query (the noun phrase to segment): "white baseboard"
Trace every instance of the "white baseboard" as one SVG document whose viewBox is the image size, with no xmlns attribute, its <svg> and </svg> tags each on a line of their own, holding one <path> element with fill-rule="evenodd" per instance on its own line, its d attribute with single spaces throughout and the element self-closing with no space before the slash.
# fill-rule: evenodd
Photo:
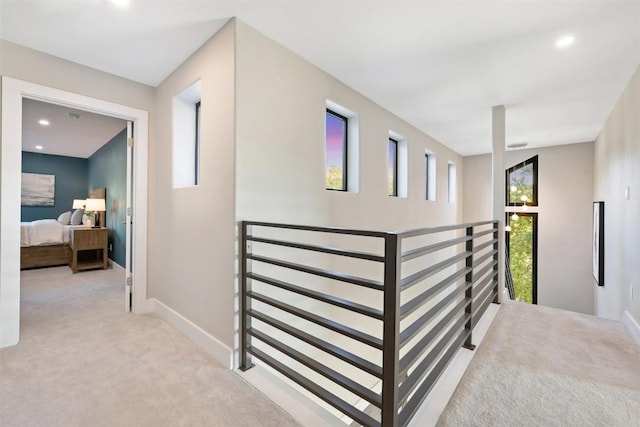
<svg viewBox="0 0 640 427">
<path fill-rule="evenodd" d="M 276 404 L 288 413 L 303 426 L 326 427 L 345 427 L 346 425 L 336 416 L 329 412 L 329 410 L 308 398 L 300 391 L 295 388 L 277 374 L 273 373 L 270 368 L 262 365 L 257 360 L 255 366 L 244 372 L 238 370 L 237 373 L 246 381 L 265 395 Z"/>
<path fill-rule="evenodd" d="M 623 312 L 622 321 L 625 325 L 638 344 L 640 345 L 640 323 L 635 319 L 633 317 L 628 310 Z"/>
<path fill-rule="evenodd" d="M 191 321 L 156 299 L 152 299 L 154 308 L 153 312 L 166 321 L 197 344 L 229 370 L 233 369 L 233 352 L 229 347 Z"/>
<path fill-rule="evenodd" d="M 122 271 L 125 271 L 125 268 L 114 262 L 113 260 L 109 259 L 108 260 L 108 264 L 114 269 Z"/>
</svg>

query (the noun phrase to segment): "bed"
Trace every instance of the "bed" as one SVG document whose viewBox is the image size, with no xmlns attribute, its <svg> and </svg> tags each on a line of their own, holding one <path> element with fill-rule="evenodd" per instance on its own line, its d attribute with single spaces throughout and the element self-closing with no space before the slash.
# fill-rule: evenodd
<svg viewBox="0 0 640 427">
<path fill-rule="evenodd" d="M 45 219 L 25 223 L 21 223 L 21 269 L 65 265 L 69 265 L 70 255 L 70 249 L 69 242 L 72 228 L 87 227 L 83 225 L 64 225 L 54 219 Z M 106 201 L 106 188 L 101 188 L 89 191 L 89 198 L 104 198 Z M 105 212 L 100 212 L 96 214 L 96 225 L 105 226 L 106 222 Z"/>
</svg>

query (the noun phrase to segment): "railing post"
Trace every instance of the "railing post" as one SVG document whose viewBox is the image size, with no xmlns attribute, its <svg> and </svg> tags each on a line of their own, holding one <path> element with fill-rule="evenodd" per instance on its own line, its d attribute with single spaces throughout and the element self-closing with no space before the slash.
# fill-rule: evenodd
<svg viewBox="0 0 640 427">
<path fill-rule="evenodd" d="M 251 242 L 246 238 L 252 235 L 251 225 L 248 225 L 246 221 L 241 221 L 240 226 L 239 256 L 240 270 L 240 314 L 239 318 L 241 351 L 241 362 L 240 369 L 245 371 L 254 366 L 251 360 L 251 355 L 246 351 L 251 345 L 251 337 L 247 332 L 251 326 L 251 317 L 247 314 L 251 308 L 251 298 L 247 295 L 251 290 L 251 279 L 246 276 L 251 270 L 251 260 L 247 259 L 247 255 L 251 254 Z"/>
<path fill-rule="evenodd" d="M 495 282 L 495 286 L 496 294 L 492 302 L 496 304 L 500 304 L 499 273 L 500 261 L 499 263 L 500 255 L 500 243 L 499 222 L 495 221 L 493 224 L 494 230 L 493 237 L 495 241 L 493 247 L 495 252 L 494 257 L 495 265 L 494 263 L 493 275 Z"/>
<path fill-rule="evenodd" d="M 465 276 L 465 285 L 470 284 L 469 288 L 465 291 L 465 299 L 469 302 L 465 309 L 465 313 L 469 314 L 469 319 L 465 325 L 465 329 L 468 330 L 468 336 L 463 345 L 463 347 L 471 350 L 475 350 L 475 345 L 472 344 L 473 310 L 472 304 L 473 300 L 473 251 L 474 243 L 473 238 L 474 230 L 473 226 L 466 227 L 466 236 L 470 238 L 466 243 L 466 250 L 469 254 L 466 259 L 466 267 L 471 268 L 471 269 Z"/>
<path fill-rule="evenodd" d="M 399 329 L 401 278 L 401 240 L 397 234 L 387 233 L 385 237 L 384 286 L 383 363 L 381 426 L 386 427 L 396 427 L 398 423 L 399 383 Z"/>
</svg>

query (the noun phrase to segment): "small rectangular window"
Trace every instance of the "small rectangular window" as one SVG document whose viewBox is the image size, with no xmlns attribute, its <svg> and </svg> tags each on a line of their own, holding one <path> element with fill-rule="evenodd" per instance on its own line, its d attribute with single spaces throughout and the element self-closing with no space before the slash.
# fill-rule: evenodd
<svg viewBox="0 0 640 427">
<path fill-rule="evenodd" d="M 456 166 L 454 162 L 449 162 L 448 167 L 448 203 L 456 203 L 456 188 L 457 184 L 456 173 Z"/>
<path fill-rule="evenodd" d="M 434 153 L 426 152 L 425 155 L 425 193 L 426 200 L 431 201 L 436 201 L 436 156 Z"/>
<path fill-rule="evenodd" d="M 347 191 L 347 176 L 348 128 L 348 118 L 332 111 L 327 108 L 326 113 L 325 157 L 325 169 L 326 189 L 330 190 Z"/>
<path fill-rule="evenodd" d="M 398 141 L 397 141 L 389 137 L 388 146 L 388 195 L 398 197 Z"/>
<path fill-rule="evenodd" d="M 196 110 L 195 119 L 195 185 L 199 185 L 200 164 L 199 159 L 200 161 L 200 131 L 201 113 L 200 115 L 201 109 L 201 101 L 198 101 L 195 105 Z"/>
</svg>

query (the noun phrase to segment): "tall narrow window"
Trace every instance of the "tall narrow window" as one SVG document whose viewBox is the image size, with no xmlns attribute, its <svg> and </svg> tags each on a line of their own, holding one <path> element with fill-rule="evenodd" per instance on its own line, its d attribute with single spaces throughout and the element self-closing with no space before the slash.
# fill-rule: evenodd
<svg viewBox="0 0 640 427">
<path fill-rule="evenodd" d="M 201 120 L 200 116 L 201 82 L 197 81 L 174 96 L 172 102 L 172 162 L 173 188 L 184 188 L 198 185 L 199 181 L 200 167 L 199 161 Z"/>
<path fill-rule="evenodd" d="M 448 203 L 456 203 L 456 189 L 457 185 L 456 170 L 456 166 L 454 162 L 449 162 L 448 167 Z"/>
<path fill-rule="evenodd" d="M 436 201 L 436 154 L 427 152 L 425 154 L 425 182 L 426 200 L 432 201 Z"/>
<path fill-rule="evenodd" d="M 388 145 L 388 195 L 398 197 L 398 143 L 395 139 L 389 138 Z"/>
<path fill-rule="evenodd" d="M 346 117 L 327 109 L 326 114 L 325 161 L 325 169 L 326 189 L 330 190 L 347 191 L 347 175 L 348 121 Z"/>
<path fill-rule="evenodd" d="M 196 112 L 195 117 L 195 175 L 194 179 L 195 181 L 195 185 L 199 185 L 200 163 L 200 139 L 201 107 L 201 101 L 198 101 L 195 105 Z"/>
</svg>

